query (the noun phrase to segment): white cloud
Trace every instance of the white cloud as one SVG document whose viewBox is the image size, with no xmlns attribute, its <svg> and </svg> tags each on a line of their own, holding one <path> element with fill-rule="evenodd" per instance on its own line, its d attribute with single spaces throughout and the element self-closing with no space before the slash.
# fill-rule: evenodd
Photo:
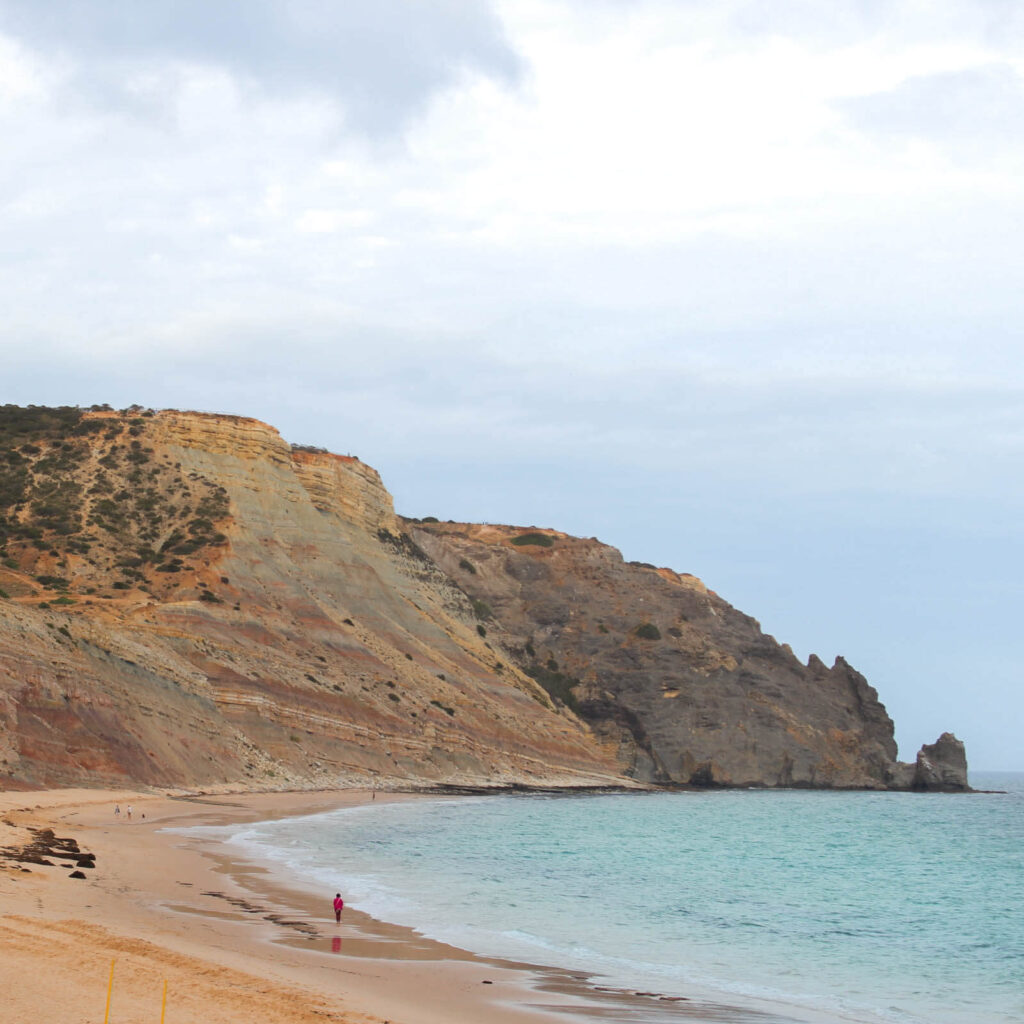
<svg viewBox="0 0 1024 1024">
<path fill-rule="evenodd" d="M 1008 63 L 984 63 L 970 68 L 907 77 L 892 89 L 844 101 L 839 106 L 861 130 L 880 136 L 890 144 L 901 139 L 931 141 L 943 146 L 954 158 L 983 161 L 990 166 L 993 160 L 1009 159 L 1019 163 L 1024 153 L 1024 75 Z"/>
<path fill-rule="evenodd" d="M 300 0 L 219 0 L 214 8 L 198 0 L 149 0 L 144 7 L 125 8 L 119 0 L 47 0 L 4 0 L 0 5 L 0 31 L 43 50 L 59 54 L 74 66 L 74 88 L 80 96 L 105 109 L 116 108 L 145 117 L 159 96 L 145 86 L 154 74 L 182 67 L 225 70 L 249 89 L 268 94 L 328 94 L 344 109 L 348 123 L 371 135 L 386 135 L 400 129 L 422 108 L 436 90 L 446 88 L 464 66 L 512 81 L 519 69 L 488 3 L 420 3 L 415 0 L 349 0 L 342 4 Z M 139 85 L 145 96 L 140 106 Z"/>
<path fill-rule="evenodd" d="M 367 210 L 319 209 L 310 209 L 302 212 L 296 223 L 297 229 L 301 232 L 331 234 L 344 230 L 365 227 L 373 221 L 373 214 Z"/>
<path fill-rule="evenodd" d="M 387 483 L 407 494 L 431 494 L 433 514 L 524 515 L 639 547 L 659 538 L 670 550 L 633 552 L 691 569 L 692 544 L 720 529 L 721 512 L 806 525 L 815 502 L 851 531 L 884 509 L 913 533 L 919 516 L 1004 516 L 1024 504 L 1021 337 L 1021 137 L 1024 7 L 987 0 L 842 0 L 824 5 L 792 0 L 514 0 L 492 5 L 407 2 L 333 4 L 236 0 L 210 7 L 168 0 L 138 5 L 0 0 L 0 129 L 6 142 L 0 205 L 0 292 L 4 401 L 180 405 L 255 415 L 279 425 L 291 439 L 331 445 L 411 475 Z"/>
<path fill-rule="evenodd" d="M 39 61 L 34 60 L 15 40 L 0 36 L 0 110 L 9 109 L 14 105 L 34 101 L 40 98 L 46 88 L 45 77 Z"/>
</svg>

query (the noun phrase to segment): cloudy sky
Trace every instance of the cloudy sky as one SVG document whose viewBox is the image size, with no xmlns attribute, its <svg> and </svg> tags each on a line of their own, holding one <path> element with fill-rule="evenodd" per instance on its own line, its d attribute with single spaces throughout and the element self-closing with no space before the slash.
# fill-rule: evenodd
<svg viewBox="0 0 1024 1024">
<path fill-rule="evenodd" d="M 258 416 L 291 440 L 355 454 L 381 471 L 403 514 L 550 526 L 613 543 L 628 557 L 693 572 L 803 657 L 843 655 L 875 684 L 894 719 L 904 759 L 948 728 L 965 740 L 973 768 L 1023 768 L 1021 661 L 1024 411 L 1024 5 L 1012 0 L 509 0 L 146 0 L 0 0 L 0 402 L 193 408 Z"/>
</svg>

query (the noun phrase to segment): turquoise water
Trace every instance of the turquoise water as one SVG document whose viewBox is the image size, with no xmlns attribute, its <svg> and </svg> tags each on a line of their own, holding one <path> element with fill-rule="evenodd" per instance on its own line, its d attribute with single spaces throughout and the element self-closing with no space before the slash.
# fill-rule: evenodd
<svg viewBox="0 0 1024 1024">
<path fill-rule="evenodd" d="M 905 1024 L 1004 1024 L 1024 1021 L 1024 775 L 973 777 L 974 785 L 1009 789 L 1005 795 L 945 795 L 763 791 L 593 796 L 504 796 L 382 804 L 248 827 L 233 837 L 251 853 L 277 862 L 309 883 L 342 889 L 350 903 L 378 917 L 412 926 L 426 934 L 475 951 L 584 970 L 603 976 L 603 983 L 746 1005 L 769 999 L 799 1017 Z"/>
</svg>

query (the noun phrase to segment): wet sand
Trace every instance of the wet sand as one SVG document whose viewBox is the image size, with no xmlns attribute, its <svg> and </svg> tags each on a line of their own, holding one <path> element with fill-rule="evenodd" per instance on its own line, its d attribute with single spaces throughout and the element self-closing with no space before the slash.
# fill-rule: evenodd
<svg viewBox="0 0 1024 1024">
<path fill-rule="evenodd" d="M 59 790 L 0 793 L 0 845 L 10 851 L 28 844 L 45 827 L 95 855 L 95 868 L 79 868 L 85 879 L 70 878 L 75 859 L 50 858 L 52 867 L 0 859 L 0 982 L 6 995 L 5 1022 L 103 1022 L 110 991 L 109 1023 L 160 1021 L 166 981 L 166 1024 L 288 1024 L 386 1022 L 393 1024 L 507 1024 L 600 1021 L 780 1024 L 797 1018 L 650 993 L 627 993 L 566 971 L 481 957 L 431 940 L 407 928 L 380 922 L 347 905 L 340 928 L 334 920 L 330 893 L 306 892 L 262 865 L 242 859 L 222 843 L 173 831 L 197 825 L 229 825 L 357 805 L 371 800 L 369 791 L 192 796 L 117 792 Z M 417 799 L 416 795 L 376 794 L 379 801 Z"/>
</svg>

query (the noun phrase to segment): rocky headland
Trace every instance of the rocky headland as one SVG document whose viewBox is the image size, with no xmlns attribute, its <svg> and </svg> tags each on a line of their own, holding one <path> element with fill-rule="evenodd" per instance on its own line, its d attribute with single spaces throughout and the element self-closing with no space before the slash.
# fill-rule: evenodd
<svg viewBox="0 0 1024 1024">
<path fill-rule="evenodd" d="M 0 787 L 133 785 L 265 789 L 413 785 L 567 787 L 674 785 L 965 790 L 968 783 L 963 745 L 947 732 L 909 764 L 897 762 L 892 723 L 872 686 L 844 660 L 803 662 L 693 576 L 625 561 L 613 547 L 551 530 L 402 519 L 376 472 L 356 458 L 286 443 L 273 428 L 253 419 L 182 411 L 0 407 Z"/>
</svg>

